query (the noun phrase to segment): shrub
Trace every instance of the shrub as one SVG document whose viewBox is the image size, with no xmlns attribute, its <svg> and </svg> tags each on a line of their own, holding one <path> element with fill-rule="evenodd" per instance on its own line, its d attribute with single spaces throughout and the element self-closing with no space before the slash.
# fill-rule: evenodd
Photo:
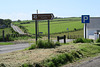
<svg viewBox="0 0 100 67">
<path fill-rule="evenodd" d="M 47 63 L 46 62 L 45 67 L 56 67 L 54 63 L 51 61 Z"/>
<path fill-rule="evenodd" d="M 0 67 L 7 67 L 2 63 L 1 62 Z"/>
<path fill-rule="evenodd" d="M 73 62 L 73 60 L 75 60 L 73 55 L 70 54 L 72 53 L 67 53 L 65 54 L 66 58 L 66 62 Z"/>
<path fill-rule="evenodd" d="M 94 40 L 90 39 L 79 38 L 75 40 L 74 39 L 73 43 L 89 43 L 94 42 L 92 41 Z"/>
<path fill-rule="evenodd" d="M 60 43 L 58 41 L 54 44 L 57 46 L 60 46 Z"/>
<path fill-rule="evenodd" d="M 100 39 L 97 39 L 96 41 L 97 43 L 100 42 Z"/>
<path fill-rule="evenodd" d="M 94 41 L 91 39 L 83 39 L 84 41 L 84 43 L 90 43 Z"/>
<path fill-rule="evenodd" d="M 52 59 L 48 59 L 45 63 L 44 61 L 44 67 L 58 67 L 64 64 L 69 62 L 73 62 L 73 61 L 78 59 L 76 58 L 81 58 L 82 52 L 80 51 L 73 51 L 70 53 L 66 53 L 59 55 L 56 56 L 51 58 Z"/>
<path fill-rule="evenodd" d="M 45 42 L 41 40 L 40 39 L 37 43 L 37 47 L 40 48 L 44 48 L 45 46 Z"/>
<path fill-rule="evenodd" d="M 79 38 L 73 41 L 75 43 L 80 43 L 78 42 L 84 43 L 83 39 L 81 38 Z"/>
<path fill-rule="evenodd" d="M 39 40 L 37 44 L 37 47 L 40 48 L 54 48 L 55 46 L 54 42 L 53 41 L 47 42 L 49 41 L 45 41 Z"/>
<path fill-rule="evenodd" d="M 13 37 L 9 37 L 8 39 L 8 37 L 4 37 L 4 40 L 7 41 L 14 41 L 14 38 Z M 3 41 L 3 37 L 1 35 L 0 37 L 0 41 Z"/>
<path fill-rule="evenodd" d="M 54 42 L 53 41 L 47 42 L 49 41 L 45 42 L 45 45 L 47 45 L 46 49 L 47 48 L 54 48 L 55 46 Z"/>
<path fill-rule="evenodd" d="M 60 43 L 58 42 L 54 43 L 53 41 L 47 42 L 49 41 L 44 41 L 40 40 L 36 43 L 38 44 L 33 44 L 29 47 L 25 49 L 28 50 L 29 50 L 37 48 L 55 48 L 56 46 L 60 46 Z"/>
<path fill-rule="evenodd" d="M 32 44 L 28 49 L 27 47 L 28 50 L 35 49 L 36 48 L 36 44 Z"/>
<path fill-rule="evenodd" d="M 26 63 L 21 66 L 22 67 L 34 67 L 32 65 L 28 64 L 26 64 Z"/>
</svg>

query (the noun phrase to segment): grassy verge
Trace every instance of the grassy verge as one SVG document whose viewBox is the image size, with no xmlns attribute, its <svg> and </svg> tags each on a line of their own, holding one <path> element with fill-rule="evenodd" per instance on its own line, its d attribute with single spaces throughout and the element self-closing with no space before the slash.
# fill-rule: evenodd
<svg viewBox="0 0 100 67">
<path fill-rule="evenodd" d="M 0 45 L 13 45 L 15 43 L 5 42 L 0 42 Z"/>
<path fill-rule="evenodd" d="M 29 47 L 25 49 L 27 50 L 31 50 L 37 48 L 55 48 L 56 46 L 60 46 L 60 43 L 58 42 L 54 43 L 53 41 L 48 42 L 46 39 L 46 41 L 40 40 L 36 43 L 38 44 L 33 44 Z"/>
<path fill-rule="evenodd" d="M 85 44 L 83 45 L 82 45 L 78 48 L 81 49 L 77 51 L 73 51 L 68 53 L 64 53 L 60 55 L 56 55 L 58 56 L 53 57 L 50 59 L 47 60 L 42 64 L 46 67 L 58 67 L 67 63 L 71 63 L 77 60 L 87 57 L 95 56 L 96 54 L 100 53 L 100 47 L 99 47 L 95 45 Z"/>
<path fill-rule="evenodd" d="M 69 52 L 66 53 L 66 52 L 55 56 L 50 58 L 51 59 L 48 59 L 44 61 L 41 63 L 37 63 L 34 65 L 26 64 L 21 65 L 24 67 L 26 66 L 24 65 L 27 65 L 27 67 L 33 66 L 37 67 L 37 65 L 40 67 L 58 67 L 67 63 L 71 63 L 77 60 L 84 58 L 95 56 L 99 53 L 100 53 L 100 47 L 96 45 L 87 43 L 82 44 L 78 43 L 79 44 L 74 44 L 74 45 L 78 46 L 77 50 Z M 68 45 L 67 43 L 66 45 Z M 65 44 L 64 43 L 64 45 L 65 45 Z"/>
<path fill-rule="evenodd" d="M 17 52 L 15 52 L 8 54 L 0 55 L 0 64 L 5 65 L 7 67 L 7 66 L 16 67 L 57 67 L 61 66 L 65 64 L 71 63 L 83 58 L 91 57 L 95 56 L 100 53 L 100 46 L 96 45 L 98 44 L 90 43 L 69 43 L 67 44 L 63 44 L 65 45 L 58 46 L 54 48 L 49 48 L 43 49 L 45 48 L 37 49 L 39 48 L 34 49 L 21 51 Z M 7 59 L 8 58 L 10 59 Z M 9 61 L 11 62 L 8 62 Z"/>
</svg>

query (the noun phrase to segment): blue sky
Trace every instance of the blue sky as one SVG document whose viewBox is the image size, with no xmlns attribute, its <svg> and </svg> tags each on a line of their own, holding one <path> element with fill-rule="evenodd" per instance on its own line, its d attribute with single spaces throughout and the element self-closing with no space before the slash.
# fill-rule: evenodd
<svg viewBox="0 0 100 67">
<path fill-rule="evenodd" d="M 41 13 L 52 13 L 55 15 L 53 16 L 60 17 L 81 17 L 81 15 L 89 15 L 93 17 L 100 17 L 100 0 L 0 0 L 0 18 L 4 19 L 19 20 L 17 19 L 24 20 L 31 20 L 32 16 L 32 14 L 36 13 L 36 10 L 40 11 L 38 12 Z"/>
</svg>

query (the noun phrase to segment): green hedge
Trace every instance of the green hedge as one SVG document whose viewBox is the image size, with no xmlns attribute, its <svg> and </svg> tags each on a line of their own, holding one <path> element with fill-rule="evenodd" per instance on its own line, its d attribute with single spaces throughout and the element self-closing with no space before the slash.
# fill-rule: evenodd
<svg viewBox="0 0 100 67">
<path fill-rule="evenodd" d="M 100 39 L 97 39 L 96 41 L 97 43 L 100 42 Z"/>
<path fill-rule="evenodd" d="M 25 49 L 27 50 L 31 50 L 37 48 L 55 48 L 56 46 L 60 46 L 60 43 L 58 42 L 54 43 L 53 41 L 48 42 L 46 39 L 46 41 L 40 40 L 36 43 L 38 44 L 33 44 L 29 47 Z"/>
<path fill-rule="evenodd" d="M 72 42 L 75 43 L 89 43 L 94 42 L 92 41 L 94 40 L 90 39 L 79 38 L 77 39 L 76 39 Z"/>
</svg>

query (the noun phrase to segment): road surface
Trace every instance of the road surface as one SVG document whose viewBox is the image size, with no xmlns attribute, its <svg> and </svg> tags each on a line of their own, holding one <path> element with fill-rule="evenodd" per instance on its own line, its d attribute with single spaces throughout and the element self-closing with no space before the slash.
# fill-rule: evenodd
<svg viewBox="0 0 100 67">
<path fill-rule="evenodd" d="M 66 43 L 73 41 L 75 39 L 66 39 Z M 64 40 L 62 39 L 58 41 L 61 43 L 64 43 Z M 52 40 L 55 42 L 57 42 L 57 40 Z"/>
<path fill-rule="evenodd" d="M 21 44 L 9 45 L 0 45 L 0 54 L 5 53 L 11 52 L 24 49 L 30 46 L 32 44 L 26 43 L 21 43 Z"/>
<path fill-rule="evenodd" d="M 19 27 L 12 24 L 11 23 L 11 27 L 12 27 L 14 31 L 18 32 L 20 34 L 25 34 Z"/>
<path fill-rule="evenodd" d="M 30 43 L 19 43 L 21 44 L 9 45 L 0 45 L 0 55 L 2 53 L 6 53 L 15 51 L 24 49 L 30 46 L 31 46 L 32 43 L 28 44 Z M 66 39 L 66 42 L 68 42 L 72 41 L 72 39 Z M 60 43 L 64 43 L 64 41 L 62 40 L 60 40 Z M 57 40 L 54 40 L 52 41 L 57 42 Z"/>
<path fill-rule="evenodd" d="M 75 67 L 100 67 L 100 57 L 98 57 L 91 60 L 84 62 L 76 66 Z M 73 67 L 74 67 L 74 66 Z"/>
</svg>

